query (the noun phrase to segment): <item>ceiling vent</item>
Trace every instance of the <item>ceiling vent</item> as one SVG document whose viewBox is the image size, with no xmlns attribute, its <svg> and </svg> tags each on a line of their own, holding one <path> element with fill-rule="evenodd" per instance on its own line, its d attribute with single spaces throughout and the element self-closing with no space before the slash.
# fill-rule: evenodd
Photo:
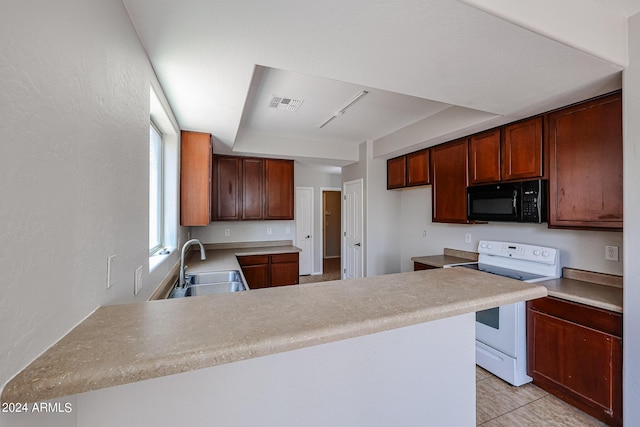
<svg viewBox="0 0 640 427">
<path fill-rule="evenodd" d="M 297 111 L 298 109 L 305 100 L 301 100 L 272 95 L 272 96 L 269 102 L 269 108 L 273 108 L 281 110 L 293 111 Z"/>
</svg>

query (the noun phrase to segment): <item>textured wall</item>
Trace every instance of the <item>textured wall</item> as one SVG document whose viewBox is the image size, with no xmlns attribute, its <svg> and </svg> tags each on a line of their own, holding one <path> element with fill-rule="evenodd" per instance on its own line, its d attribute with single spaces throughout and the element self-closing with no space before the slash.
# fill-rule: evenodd
<svg viewBox="0 0 640 427">
<path fill-rule="evenodd" d="M 4 385 L 9 379 L 100 305 L 146 299 L 158 283 L 150 283 L 148 271 L 148 142 L 150 66 L 125 9 L 120 1 L 66 0 L 62 2 L 39 1 L 21 2 L 3 2 L 0 17 L 0 176 L 0 325 L 0 385 Z M 143 265 L 143 289 L 136 299 L 133 295 L 134 269 Z M 111 254 L 116 254 L 112 272 L 115 285 L 106 290 L 106 259 Z"/>
</svg>

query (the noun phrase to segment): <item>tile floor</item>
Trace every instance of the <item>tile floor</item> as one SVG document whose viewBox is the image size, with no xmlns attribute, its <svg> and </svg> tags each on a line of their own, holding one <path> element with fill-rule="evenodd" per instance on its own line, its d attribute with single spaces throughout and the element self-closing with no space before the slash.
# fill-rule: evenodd
<svg viewBox="0 0 640 427">
<path fill-rule="evenodd" d="M 476 425 L 487 427 L 503 427 L 526 426 L 554 427 L 558 426 L 579 427 L 606 427 L 605 424 L 568 404 L 532 384 L 528 384 L 518 387 L 514 387 L 498 378 L 480 367 L 476 367 Z"/>
<path fill-rule="evenodd" d="M 299 284 L 307 283 L 324 282 L 322 281 L 341 280 L 340 267 L 340 258 L 323 258 L 323 275 L 315 275 L 299 276 Z"/>
</svg>

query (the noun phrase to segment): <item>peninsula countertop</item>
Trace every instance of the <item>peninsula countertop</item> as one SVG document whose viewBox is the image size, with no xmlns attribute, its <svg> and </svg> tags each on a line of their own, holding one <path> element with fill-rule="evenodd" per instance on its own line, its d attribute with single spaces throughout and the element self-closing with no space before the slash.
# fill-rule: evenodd
<svg viewBox="0 0 640 427">
<path fill-rule="evenodd" d="M 547 296 L 547 288 L 506 278 L 489 276 L 483 273 L 466 269 L 438 269 L 340 281 L 325 282 L 224 294 L 101 307 L 10 381 L 2 392 L 2 402 L 35 402 L 129 383 L 292 350 L 426 322 L 512 303 Z"/>
</svg>

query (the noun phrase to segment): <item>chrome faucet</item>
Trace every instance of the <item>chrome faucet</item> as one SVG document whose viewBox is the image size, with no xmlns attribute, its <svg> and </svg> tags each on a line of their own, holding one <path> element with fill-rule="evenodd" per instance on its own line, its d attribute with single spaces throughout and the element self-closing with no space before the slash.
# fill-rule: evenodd
<svg viewBox="0 0 640 427">
<path fill-rule="evenodd" d="M 185 270 L 187 266 L 184 265 L 185 252 L 187 248 L 193 244 L 197 243 L 200 247 L 201 256 L 201 260 L 206 260 L 205 250 L 201 242 L 197 239 L 191 239 L 184 244 L 182 248 L 181 257 L 180 269 L 179 274 L 179 283 L 178 288 L 185 288 Z"/>
</svg>

